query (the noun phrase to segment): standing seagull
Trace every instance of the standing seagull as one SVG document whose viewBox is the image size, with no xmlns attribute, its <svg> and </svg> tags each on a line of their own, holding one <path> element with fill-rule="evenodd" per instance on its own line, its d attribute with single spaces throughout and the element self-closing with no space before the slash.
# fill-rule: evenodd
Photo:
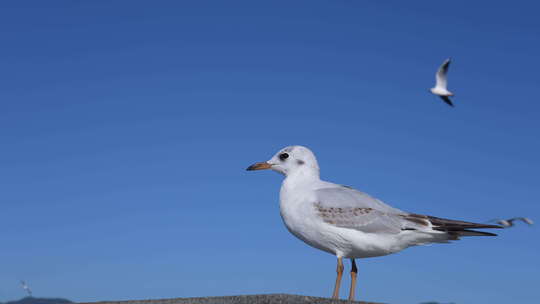
<svg viewBox="0 0 540 304">
<path fill-rule="evenodd" d="M 366 194 L 349 187 L 323 181 L 319 178 L 319 167 L 315 156 L 308 148 L 301 146 L 290 146 L 281 150 L 268 161 L 252 164 L 247 170 L 257 170 L 270 169 L 285 175 L 280 192 L 280 212 L 287 229 L 294 235 L 309 245 L 337 256 L 337 276 L 332 298 L 338 299 L 343 269 L 343 258 L 351 259 L 351 281 L 349 300 L 354 300 L 357 271 L 355 259 L 382 256 L 395 253 L 411 246 L 433 243 L 446 243 L 451 240 L 457 240 L 462 236 L 495 236 L 495 234 L 472 230 L 476 228 L 503 228 L 499 226 L 459 221 L 405 212 L 392 207 Z"/>
<path fill-rule="evenodd" d="M 439 97 L 450 106 L 455 107 L 449 97 L 455 95 L 451 92 L 447 90 L 447 75 L 448 69 L 451 59 L 447 58 L 439 68 L 436 74 L 436 83 L 435 87 L 430 89 L 431 92 Z"/>
</svg>

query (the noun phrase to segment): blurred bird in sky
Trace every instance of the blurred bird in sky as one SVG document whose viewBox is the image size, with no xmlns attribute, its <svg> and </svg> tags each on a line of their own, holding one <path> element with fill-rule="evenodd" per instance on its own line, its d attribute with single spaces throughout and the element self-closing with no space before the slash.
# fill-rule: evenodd
<svg viewBox="0 0 540 304">
<path fill-rule="evenodd" d="M 27 293 L 29 297 L 32 297 L 32 292 L 27 283 L 23 280 L 21 280 L 21 286 Z"/>
<path fill-rule="evenodd" d="M 430 91 L 434 94 L 438 96 L 446 103 L 453 108 L 454 106 L 453 102 L 449 98 L 454 95 L 452 92 L 448 91 L 447 86 L 447 74 L 449 66 L 451 59 L 447 58 L 439 68 L 436 73 L 436 83 L 435 87 L 431 88 Z"/>
<path fill-rule="evenodd" d="M 490 222 L 495 223 L 502 226 L 506 228 L 512 227 L 516 224 L 513 223 L 516 221 L 521 221 L 529 225 L 535 224 L 534 223 L 531 219 L 524 217 L 514 217 L 516 218 L 504 219 L 494 219 L 487 222 Z"/>
</svg>

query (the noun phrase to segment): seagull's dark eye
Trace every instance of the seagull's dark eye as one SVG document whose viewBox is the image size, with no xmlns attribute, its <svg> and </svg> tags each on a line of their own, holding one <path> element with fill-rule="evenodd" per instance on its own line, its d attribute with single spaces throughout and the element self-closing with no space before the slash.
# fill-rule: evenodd
<svg viewBox="0 0 540 304">
<path fill-rule="evenodd" d="M 281 161 L 285 161 L 289 156 L 289 154 L 285 153 L 283 153 L 279 155 L 279 157 Z"/>
</svg>

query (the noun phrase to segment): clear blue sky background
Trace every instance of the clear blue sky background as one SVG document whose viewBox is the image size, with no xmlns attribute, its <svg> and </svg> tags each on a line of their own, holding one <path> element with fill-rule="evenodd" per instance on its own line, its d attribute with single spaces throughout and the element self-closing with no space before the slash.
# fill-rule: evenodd
<svg viewBox="0 0 540 304">
<path fill-rule="evenodd" d="M 293 293 L 329 297 L 334 284 L 335 258 L 311 248 L 288 234 L 279 217 L 278 193 L 282 177 L 272 172 L 245 172 L 247 165 L 270 158 L 278 149 L 294 143 L 311 147 L 319 158 L 323 178 L 359 188 L 399 208 L 413 212 L 474 221 L 520 215 L 540 220 L 539 105 L 540 6 L 533 1 L 494 2 L 446 1 L 148 1 L 13 1 L 0 3 L 0 205 L 0 302 L 24 296 L 17 280 L 27 279 L 37 296 L 62 296 L 78 301 L 267 293 Z M 470 238 L 452 244 L 415 247 L 391 256 L 358 261 L 360 299 L 402 304 L 432 300 L 461 303 L 538 303 L 539 228 L 522 226 L 500 232 L 498 238 Z M 456 93 L 454 110 L 429 93 L 437 66 L 449 55 L 455 60 L 449 71 L 450 89 Z M 346 295 L 348 277 L 341 293 Z"/>
</svg>

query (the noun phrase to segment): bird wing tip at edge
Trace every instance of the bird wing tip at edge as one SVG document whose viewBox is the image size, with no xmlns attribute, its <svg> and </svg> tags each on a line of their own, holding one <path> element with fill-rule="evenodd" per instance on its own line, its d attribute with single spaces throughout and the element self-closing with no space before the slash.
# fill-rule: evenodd
<svg viewBox="0 0 540 304">
<path fill-rule="evenodd" d="M 448 96 L 440 96 L 441 99 L 447 104 L 451 107 L 454 108 L 455 106 L 454 104 Z"/>
<path fill-rule="evenodd" d="M 458 236 L 498 236 L 497 234 L 489 232 L 479 231 L 475 230 L 463 229 L 465 230 L 457 231 Z"/>
</svg>

